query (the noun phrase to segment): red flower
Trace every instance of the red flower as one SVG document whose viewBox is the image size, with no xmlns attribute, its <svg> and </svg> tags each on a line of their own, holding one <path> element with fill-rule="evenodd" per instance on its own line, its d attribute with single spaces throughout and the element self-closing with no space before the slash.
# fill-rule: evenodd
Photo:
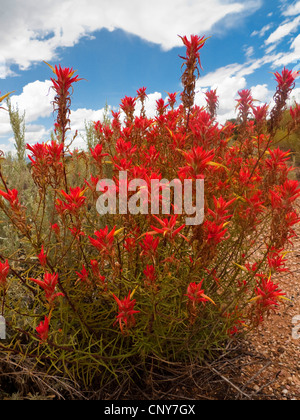
<svg viewBox="0 0 300 420">
<path fill-rule="evenodd" d="M 299 72 L 297 71 L 294 72 L 285 68 L 284 68 L 282 72 L 283 73 L 276 72 L 275 74 L 275 78 L 279 87 L 277 88 L 283 91 L 288 91 L 293 89 L 294 87 L 296 78 L 299 76 Z"/>
<path fill-rule="evenodd" d="M 44 276 L 44 281 L 40 280 L 31 278 L 30 280 L 42 287 L 45 292 L 45 295 L 47 300 L 49 304 L 52 304 L 55 299 L 60 296 L 64 297 L 65 296 L 61 293 L 55 293 L 55 290 L 58 283 L 58 274 L 53 273 L 55 274 L 46 273 Z"/>
<path fill-rule="evenodd" d="M 89 274 L 84 265 L 83 264 L 83 268 L 81 272 L 76 272 L 76 273 L 78 277 L 78 281 L 80 281 L 84 283 L 89 283 Z"/>
<path fill-rule="evenodd" d="M 278 251 L 273 249 L 270 250 L 270 255 L 268 255 L 268 264 L 270 268 L 273 272 L 285 272 L 289 271 L 288 268 L 285 267 L 285 263 L 287 262 L 287 258 L 286 260 L 283 255 L 279 255 L 282 250 Z"/>
<path fill-rule="evenodd" d="M 182 40 L 184 44 L 186 47 L 186 57 L 179 57 L 185 60 L 194 60 L 198 62 L 200 67 L 202 68 L 200 59 L 200 55 L 199 51 L 204 47 L 206 40 L 204 36 L 201 38 L 197 35 L 191 35 L 191 39 L 189 41 L 186 36 L 182 37 L 183 36 L 179 36 Z"/>
<path fill-rule="evenodd" d="M 129 237 L 125 239 L 124 243 L 124 247 L 127 251 L 127 252 L 131 253 L 135 250 L 136 246 L 136 239 L 134 238 Z"/>
<path fill-rule="evenodd" d="M 154 226 L 150 227 L 155 231 L 150 233 L 151 234 L 163 234 L 164 237 L 168 237 L 171 240 L 173 240 L 177 234 L 183 238 L 188 242 L 188 239 L 179 233 L 185 228 L 185 225 L 180 226 L 179 228 L 175 229 L 177 221 L 178 216 L 171 216 L 170 219 L 166 219 L 162 220 L 157 217 L 157 216 L 153 215 L 153 216 L 161 226 L 161 228 L 158 228 Z"/>
<path fill-rule="evenodd" d="M 80 229 L 75 226 L 72 228 L 68 228 L 71 233 L 73 237 L 75 237 L 77 241 L 79 241 L 81 236 L 85 237 L 85 233 L 80 230 Z"/>
<path fill-rule="evenodd" d="M 300 193 L 299 182 L 295 180 L 288 180 L 281 186 L 281 190 L 283 199 L 288 201 L 289 203 L 293 203 L 299 196 L 300 198 Z"/>
<path fill-rule="evenodd" d="M 60 226 L 59 228 L 58 224 L 55 224 L 51 225 L 51 228 L 57 236 L 60 234 Z"/>
<path fill-rule="evenodd" d="M 100 253 L 104 253 L 107 255 L 111 255 L 113 249 L 115 232 L 116 232 L 116 225 L 110 233 L 107 226 L 106 225 L 105 229 L 95 232 L 95 237 L 96 235 L 97 239 L 93 239 L 92 237 L 89 237 L 90 242 L 94 247 L 100 251 Z"/>
<path fill-rule="evenodd" d="M 209 301 L 215 305 L 215 304 L 212 299 L 205 295 L 204 290 L 202 287 L 204 280 L 201 281 L 201 282 L 197 284 L 196 282 L 190 283 L 188 287 L 186 296 L 187 296 L 194 306 L 197 304 L 201 303 L 204 305 Z"/>
<path fill-rule="evenodd" d="M 144 270 L 144 274 L 146 278 L 145 279 L 145 284 L 146 286 L 150 286 L 154 284 L 157 278 L 157 276 L 155 272 L 155 267 L 152 265 L 147 265 L 146 269 Z"/>
<path fill-rule="evenodd" d="M 32 152 L 32 156 L 28 156 L 33 166 L 42 168 L 44 164 L 45 165 L 57 163 L 55 164 L 63 165 L 60 161 L 63 151 L 63 145 L 58 143 L 52 140 L 50 144 L 42 143 L 38 143 L 32 146 L 27 144 L 26 148 Z"/>
<path fill-rule="evenodd" d="M 292 107 L 290 107 L 290 114 L 295 124 L 298 125 L 300 122 L 300 106 L 299 104 L 295 104 L 294 108 Z"/>
<path fill-rule="evenodd" d="M 126 142 L 123 138 L 119 138 L 116 144 L 116 150 L 119 155 L 123 156 L 127 159 L 129 159 L 137 150 L 137 146 L 133 146 L 131 142 Z M 116 156 L 115 158 L 119 159 L 119 156 Z"/>
<path fill-rule="evenodd" d="M 93 274 L 95 278 L 100 280 L 104 285 L 106 278 L 106 277 L 101 275 L 98 261 L 94 260 L 91 260 L 91 265 Z"/>
<path fill-rule="evenodd" d="M 20 209 L 20 205 L 18 197 L 18 192 L 16 189 L 10 190 L 8 189 L 7 193 L 0 190 L 0 195 L 9 202 L 10 206 L 11 206 L 12 210 L 18 210 Z"/>
<path fill-rule="evenodd" d="M 62 68 L 60 64 L 59 67 L 55 66 L 55 69 L 51 67 L 54 73 L 57 77 L 57 79 L 56 80 L 52 78 L 51 77 L 52 84 L 53 82 L 53 87 L 58 95 L 62 95 L 68 93 L 69 89 L 71 88 L 72 84 L 81 80 L 83 80 L 78 78 L 79 76 L 77 75 L 73 77 L 76 72 L 71 68 Z"/>
<path fill-rule="evenodd" d="M 127 123 L 131 121 L 133 121 L 136 102 L 136 98 L 129 97 L 125 96 L 121 101 L 120 109 L 124 112 L 127 118 Z"/>
<path fill-rule="evenodd" d="M 109 155 L 105 153 L 101 153 L 103 152 L 103 145 L 99 144 L 98 143 L 94 149 L 90 149 L 91 153 L 91 154 L 94 159 L 98 164 L 102 164 L 102 161 L 103 157 L 109 156 Z"/>
<path fill-rule="evenodd" d="M 40 253 L 38 256 L 40 263 L 44 268 L 47 264 L 47 256 L 44 252 L 44 247 L 43 245 Z"/>
<path fill-rule="evenodd" d="M 8 260 L 6 260 L 5 263 L 1 263 L 0 261 L 0 286 L 5 286 L 6 284 L 7 277 L 9 273 L 10 269 L 10 267 L 8 263 Z"/>
<path fill-rule="evenodd" d="M 137 90 L 137 98 L 142 102 L 144 102 L 147 97 L 146 90 L 148 89 L 145 87 L 143 87 Z"/>
<path fill-rule="evenodd" d="M 239 108 L 239 118 L 243 121 L 241 122 L 246 123 L 248 119 L 250 110 L 252 109 L 253 102 L 253 98 L 250 90 L 243 90 L 239 92 L 240 99 L 236 100 L 238 103 L 237 108 Z"/>
<path fill-rule="evenodd" d="M 40 324 L 36 329 L 37 332 L 41 341 L 44 342 L 45 342 L 48 340 L 49 330 L 49 319 L 46 315 L 45 317 L 45 321 L 40 323 Z"/>
<path fill-rule="evenodd" d="M 218 199 L 215 198 L 217 197 L 213 197 L 215 209 L 215 211 L 208 209 L 208 213 L 212 215 L 216 223 L 225 223 L 227 219 L 231 219 L 232 215 L 228 215 L 229 210 L 227 209 L 237 200 L 235 199 L 231 200 L 228 202 L 225 201 L 222 196 Z"/>
<path fill-rule="evenodd" d="M 91 184 L 86 180 L 84 180 L 85 184 L 90 188 L 90 190 L 95 192 L 96 190 L 96 188 L 100 180 L 100 178 L 98 177 L 93 177 L 93 175 L 91 175 Z"/>
<path fill-rule="evenodd" d="M 262 106 L 254 107 L 253 105 L 252 110 L 257 125 L 261 125 L 262 124 L 266 121 L 269 107 L 266 103 Z"/>
<path fill-rule="evenodd" d="M 229 238 L 227 237 L 229 236 L 225 237 L 225 236 L 228 230 L 229 229 L 224 229 L 224 225 L 223 223 L 219 225 L 217 223 L 209 221 L 205 221 L 204 226 L 203 224 L 206 235 L 206 239 L 208 243 L 213 245 L 214 246 L 218 245 L 221 242 Z"/>
<path fill-rule="evenodd" d="M 136 322 L 134 318 L 134 314 L 136 314 L 140 312 L 141 311 L 136 311 L 135 312 L 134 307 L 136 303 L 136 300 L 131 300 L 131 291 L 129 291 L 128 297 L 124 298 L 126 299 L 121 300 L 114 295 L 113 296 L 116 301 L 118 305 L 118 309 L 119 313 L 117 317 L 117 321 L 113 324 L 115 325 L 119 322 L 120 327 L 122 334 L 123 332 L 123 323 L 125 324 L 126 328 L 129 328 L 135 325 Z"/>
<path fill-rule="evenodd" d="M 38 164 L 45 163 L 48 155 L 47 145 L 44 143 L 38 143 L 32 146 L 31 147 L 28 143 L 26 147 L 26 148 L 32 152 L 33 156 L 32 158 L 29 154 L 28 157 L 32 163 L 33 166 L 37 166 Z"/>
<path fill-rule="evenodd" d="M 268 149 L 269 152 L 271 156 L 271 158 L 266 160 L 266 165 L 268 170 L 273 171 L 280 170 L 286 167 L 286 166 L 285 162 L 289 160 L 290 158 L 290 151 L 285 152 L 281 151 L 279 147 L 275 150 Z"/>
<path fill-rule="evenodd" d="M 60 191 L 63 196 L 64 196 L 65 200 L 65 202 L 64 202 L 59 199 L 57 199 L 56 204 L 56 208 L 58 213 L 62 215 L 68 212 L 69 213 L 75 215 L 76 215 L 81 208 L 84 204 L 86 200 L 86 198 L 83 194 L 85 193 L 85 190 L 83 190 L 79 187 L 75 187 L 77 188 L 70 188 L 70 194 L 68 194 L 63 190 Z"/>
<path fill-rule="evenodd" d="M 218 101 L 217 90 L 210 90 L 205 93 L 206 98 L 207 106 L 208 111 L 211 117 L 211 118 L 215 118 L 217 113 Z"/>
<path fill-rule="evenodd" d="M 256 302 L 258 306 L 262 308 L 273 309 L 279 305 L 279 301 L 282 297 L 287 295 L 280 290 L 279 291 L 278 285 L 275 285 L 269 278 L 263 277 L 260 286 L 255 289 L 255 293 L 257 297 L 251 300 Z"/>
<path fill-rule="evenodd" d="M 169 106 L 173 109 L 177 101 L 176 97 L 178 93 L 177 92 L 173 93 L 166 92 L 168 93 L 168 102 Z"/>
<path fill-rule="evenodd" d="M 154 238 L 151 234 L 146 234 L 145 238 L 144 238 L 142 243 L 140 243 L 140 245 L 143 250 L 141 254 L 141 255 L 150 256 L 155 254 L 157 250 L 159 243 L 159 238 L 155 239 Z"/>
<path fill-rule="evenodd" d="M 184 154 L 186 161 L 188 165 L 180 169 L 178 174 L 180 178 L 189 179 L 187 178 L 200 179 L 204 177 L 203 173 L 207 167 L 208 163 L 212 161 L 215 155 L 215 153 L 213 150 L 209 151 L 204 150 L 202 147 L 195 147 L 189 152 Z"/>
</svg>

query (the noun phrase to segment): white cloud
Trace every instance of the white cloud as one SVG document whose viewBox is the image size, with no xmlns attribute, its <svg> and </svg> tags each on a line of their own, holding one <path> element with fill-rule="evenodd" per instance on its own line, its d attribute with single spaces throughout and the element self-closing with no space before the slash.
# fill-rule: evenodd
<svg viewBox="0 0 300 420">
<path fill-rule="evenodd" d="M 284 16 L 291 16 L 295 15 L 300 14 L 300 1 L 298 1 L 298 2 L 292 5 L 289 5 L 289 7 L 283 13 Z"/>
<path fill-rule="evenodd" d="M 254 31 L 251 35 L 252 37 L 255 36 L 264 37 L 264 36 L 273 26 L 273 24 L 271 23 L 266 25 L 262 28 L 262 29 L 258 31 Z"/>
<path fill-rule="evenodd" d="M 25 69 L 29 68 L 32 62 L 50 61 L 57 57 L 58 47 L 72 47 L 84 36 L 90 36 L 96 31 L 104 28 L 111 30 L 119 28 L 138 36 L 148 41 L 161 45 L 164 50 L 183 45 L 177 34 L 186 35 L 193 33 L 204 34 L 212 30 L 213 26 L 226 17 L 233 16 L 242 16 L 257 9 L 262 4 L 260 0 L 251 1 L 237 0 L 186 0 L 154 0 L 150 1 L 130 0 L 77 0 L 44 0 L 40 2 L 33 0 L 10 0 L 1 11 L 0 18 L 0 37 L 1 41 L 0 56 L 8 66 L 14 63 Z M 2 69 L 0 76 L 6 72 Z"/>
<path fill-rule="evenodd" d="M 21 114 L 25 111 L 26 115 L 26 121 L 29 122 L 35 121 L 41 117 L 49 117 L 53 111 L 53 106 L 51 103 L 54 99 L 54 92 L 51 88 L 52 84 L 50 80 L 43 81 L 45 82 L 37 81 L 28 84 L 23 88 L 23 92 L 19 95 L 15 95 L 11 96 L 11 101 L 13 106 L 18 106 L 19 110 Z"/>
<path fill-rule="evenodd" d="M 300 58 L 300 35 L 298 35 L 294 40 L 291 45 L 290 50 L 292 51 L 285 53 L 279 53 L 273 63 L 273 67 L 287 66 L 287 65 L 295 62 L 299 62 Z M 300 68 L 297 68 L 298 71 Z"/>
<path fill-rule="evenodd" d="M 267 103 L 271 100 L 273 95 L 271 91 L 268 88 L 267 84 L 259 85 L 261 84 L 257 85 L 252 87 L 251 88 L 252 95 L 254 99 L 263 103 Z"/>
<path fill-rule="evenodd" d="M 283 38 L 297 30 L 300 24 L 300 15 L 293 20 L 289 22 L 283 24 L 278 27 L 268 38 L 265 42 L 266 46 L 281 41 Z"/>
</svg>

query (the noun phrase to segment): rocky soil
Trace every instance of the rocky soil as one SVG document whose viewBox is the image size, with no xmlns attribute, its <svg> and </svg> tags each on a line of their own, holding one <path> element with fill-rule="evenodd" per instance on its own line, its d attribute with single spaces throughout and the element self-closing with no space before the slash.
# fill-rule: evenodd
<svg viewBox="0 0 300 420">
<path fill-rule="evenodd" d="M 273 314 L 262 326 L 247 339 L 247 344 L 249 347 L 249 356 L 243 363 L 241 377 L 241 384 L 246 383 L 250 380 L 251 395 L 267 399 L 288 400 L 300 400 L 300 225 L 296 229 L 299 237 L 294 240 L 294 248 L 289 256 L 289 265 L 290 273 L 283 273 L 277 276 L 278 283 L 280 287 L 287 295 L 290 300 L 281 307 L 277 314 Z M 298 321 L 294 318 L 298 316 Z M 256 363 L 252 361 L 256 358 Z"/>
</svg>

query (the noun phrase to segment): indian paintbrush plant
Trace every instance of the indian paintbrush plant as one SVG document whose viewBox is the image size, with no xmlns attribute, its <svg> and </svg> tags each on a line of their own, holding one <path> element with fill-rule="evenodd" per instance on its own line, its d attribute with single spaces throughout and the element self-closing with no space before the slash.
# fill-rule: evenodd
<svg viewBox="0 0 300 420">
<path fill-rule="evenodd" d="M 176 94 L 169 94 L 169 101 L 158 100 L 156 118 L 147 118 L 145 103 L 147 97 L 145 88 L 139 89 L 135 98 L 126 97 L 121 101 L 120 112 L 112 112 L 112 122 L 95 122 L 94 127 L 98 143 L 87 151 L 67 150 L 66 139 L 70 127 L 71 97 L 74 85 L 80 80 L 72 69 L 50 66 L 55 76 L 51 79 L 55 92 L 54 109 L 57 115 L 55 126 L 56 137 L 50 142 L 28 146 L 32 184 L 30 207 L 5 173 L 5 162 L 1 167 L 0 207 L 2 220 L 16 236 L 9 249 L 1 238 L 0 263 L 1 311 L 7 322 L 7 340 L 0 342 L 0 353 L 17 359 L 19 364 L 29 359 L 34 367 L 50 374 L 69 378 L 84 389 L 105 385 L 111 377 L 119 381 L 160 361 L 188 364 L 215 357 L 230 339 L 248 333 L 282 305 L 287 298 L 276 281 L 276 274 L 287 270 L 288 252 L 296 235 L 295 226 L 300 220 L 296 205 L 300 192 L 298 182 L 290 179 L 289 153 L 273 146 L 276 130 L 297 74 L 286 71 L 275 76 L 278 82 L 274 109 L 256 107 L 250 91 L 240 91 L 237 107 L 240 123 L 239 129 L 232 123 L 219 125 L 215 119 L 218 102 L 216 91 L 207 92 L 208 110 L 194 105 L 196 79 L 199 75 L 201 49 L 207 40 L 196 36 L 182 38 L 187 50 L 184 62 L 182 102 L 176 107 Z M 109 214 L 100 216 L 95 209 L 103 177 L 115 181 L 117 197 L 125 188 L 129 200 L 133 194 L 128 185 L 134 179 L 143 179 L 149 186 L 154 179 L 205 180 L 204 223 L 197 226 L 185 226 L 186 214 L 175 214 L 175 207 L 171 206 L 171 214 L 163 214 L 163 195 L 159 193 L 161 204 L 160 214 Z M 291 109 L 295 129 L 300 123 L 298 107 Z M 142 200 L 151 201 L 151 194 L 145 195 L 141 187 L 138 191 Z M 127 181 L 121 182 L 118 176 L 119 171 L 127 172 Z M 138 101 L 142 104 L 140 113 L 135 111 Z M 125 116 L 123 124 L 121 111 Z"/>
</svg>

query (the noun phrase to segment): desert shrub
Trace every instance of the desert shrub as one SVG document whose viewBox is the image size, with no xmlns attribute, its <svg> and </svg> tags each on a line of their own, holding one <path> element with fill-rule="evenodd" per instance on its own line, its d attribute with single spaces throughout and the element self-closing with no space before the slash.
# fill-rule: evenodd
<svg viewBox="0 0 300 420">
<path fill-rule="evenodd" d="M 200 66 L 200 49 L 206 44 L 204 39 L 194 35 L 190 39 L 182 38 L 187 50 L 184 60 L 182 101 L 176 106 L 176 94 L 170 94 L 168 100 L 158 100 L 156 118 L 148 118 L 145 111 L 146 89 L 140 88 L 135 98 L 124 97 L 119 112 L 112 112 L 111 123 L 96 122 L 94 127 L 98 143 L 88 151 L 70 151 L 67 145 L 72 88 L 80 80 L 72 69 L 50 66 L 53 72 L 54 108 L 57 114 L 55 125 L 56 140 L 28 147 L 31 164 L 14 186 L 11 180 L 13 168 L 2 163 L 0 201 L 2 222 L 5 226 L 3 236 L 15 238 L 9 244 L 2 238 L 0 257 L 1 310 L 7 321 L 7 339 L 0 342 L 0 351 L 7 356 L 30 361 L 30 365 L 52 375 L 67 377 L 86 389 L 104 386 L 112 379 L 122 380 L 135 372 L 139 374 L 158 362 L 181 363 L 199 363 L 218 354 L 234 336 L 247 333 L 258 326 L 271 312 L 276 310 L 285 298 L 273 276 L 286 270 L 286 253 L 295 236 L 294 227 L 300 220 L 295 208 L 300 191 L 298 182 L 287 179 L 291 169 L 288 165 L 289 153 L 272 146 L 296 75 L 286 70 L 277 75 L 276 107 L 268 114 L 267 107 L 255 107 L 250 91 L 242 91 L 238 100 L 239 126 L 229 123 L 221 127 L 215 119 L 218 102 L 215 91 L 207 95 L 207 111 L 194 105 L 195 84 Z M 205 218 L 202 224 L 186 226 L 187 210 L 178 215 L 174 205 L 175 193 L 170 194 L 172 204 L 169 214 L 163 214 L 166 204 L 162 192 L 151 192 L 151 180 L 193 180 L 190 199 L 194 206 L 197 201 L 196 181 L 204 180 L 205 188 L 204 204 Z M 140 214 L 99 214 L 96 207 L 100 193 L 116 195 L 119 204 L 121 191 L 140 204 Z M 154 197 L 159 199 L 161 206 L 159 215 L 141 214 Z M 102 181 L 106 178 L 114 179 L 116 189 L 108 191 Z M 141 178 L 145 184 L 132 192 L 130 182 Z M 299 124 L 299 109 L 295 108 L 293 118 L 295 129 Z M 120 179 L 119 172 L 126 173 L 127 179 Z M 138 100 L 141 111 L 137 114 L 136 107 Z"/>
</svg>

